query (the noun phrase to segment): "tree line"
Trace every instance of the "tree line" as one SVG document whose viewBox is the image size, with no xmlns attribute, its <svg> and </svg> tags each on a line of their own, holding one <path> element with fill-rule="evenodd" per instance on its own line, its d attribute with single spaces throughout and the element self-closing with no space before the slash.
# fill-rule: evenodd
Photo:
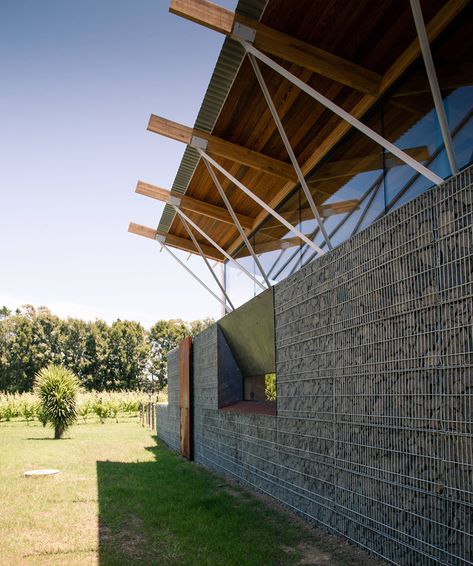
<svg viewBox="0 0 473 566">
<path fill-rule="evenodd" d="M 178 345 L 182 339 L 189 335 L 195 335 L 213 323 L 212 319 L 199 320 L 188 323 L 181 320 L 158 320 L 148 331 L 138 322 L 118 319 L 110 325 L 101 319 L 92 322 L 74 318 L 61 319 L 45 307 L 35 308 L 29 304 L 12 312 L 6 307 L 0 308 L 0 391 L 21 393 L 32 390 L 35 375 L 50 363 L 59 364 L 73 371 L 78 377 L 83 388 L 87 390 L 105 391 L 139 389 L 154 391 L 162 389 L 167 383 L 167 353 Z"/>
</svg>

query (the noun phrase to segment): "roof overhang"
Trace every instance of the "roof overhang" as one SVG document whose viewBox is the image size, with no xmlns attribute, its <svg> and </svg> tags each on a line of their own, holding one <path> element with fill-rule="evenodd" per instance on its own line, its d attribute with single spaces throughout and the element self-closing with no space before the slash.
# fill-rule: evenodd
<svg viewBox="0 0 473 566">
<path fill-rule="evenodd" d="M 376 0 L 361 0 L 355 4 L 330 0 L 288 2 L 271 0 L 241 0 L 235 13 L 203 0 L 171 0 L 171 12 L 224 34 L 226 38 L 194 127 L 177 123 L 152 114 L 147 129 L 187 145 L 173 185 L 169 190 L 139 181 L 136 191 L 140 194 L 166 202 L 157 230 L 131 225 L 130 232 L 154 238 L 160 234 L 166 244 L 193 253 L 198 253 L 182 218 L 187 218 L 199 227 L 198 239 L 206 256 L 219 262 L 225 258 L 211 242 L 233 257 L 251 254 L 251 246 L 242 248 L 248 237 L 265 223 L 261 232 L 257 253 L 299 245 L 305 235 L 295 230 L 289 238 L 287 226 L 314 217 L 314 210 L 322 218 L 356 209 L 357 199 L 325 203 L 352 175 L 379 168 L 380 156 L 372 137 L 355 144 L 341 160 L 324 163 L 325 159 L 353 127 L 353 123 L 309 96 L 286 77 L 291 75 L 345 112 L 356 121 L 362 120 L 399 78 L 403 76 L 421 52 L 409 5 L 393 0 L 383 4 L 383 11 L 376 10 Z M 428 40 L 432 42 L 461 12 L 469 0 L 429 1 L 423 8 Z M 243 45 L 247 42 L 283 68 L 283 73 L 260 63 L 261 76 L 287 139 L 283 137 Z M 284 224 L 273 213 L 300 184 L 310 192 L 300 211 L 283 210 Z M 421 164 L 428 156 L 427 147 L 411 147 L 398 156 L 394 150 L 385 157 L 393 164 L 411 161 Z M 228 200 L 224 200 L 202 155 L 208 155 L 220 167 L 214 173 Z M 407 126 L 394 121 L 386 126 L 385 137 L 392 139 Z M 293 160 L 288 153 L 288 145 L 293 149 Z"/>
</svg>

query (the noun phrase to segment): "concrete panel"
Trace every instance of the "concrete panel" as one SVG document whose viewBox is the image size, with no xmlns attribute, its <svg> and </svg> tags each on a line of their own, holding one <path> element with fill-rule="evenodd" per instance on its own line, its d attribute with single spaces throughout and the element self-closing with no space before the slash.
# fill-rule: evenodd
<svg viewBox="0 0 473 566">
<path fill-rule="evenodd" d="M 243 376 L 252 376 L 275 372 L 275 354 L 273 290 L 268 289 L 231 313 L 222 318 L 218 323 L 223 333 Z"/>
<path fill-rule="evenodd" d="M 218 401 L 219 407 L 224 407 L 242 400 L 243 398 L 243 377 L 237 363 L 222 331 L 220 327 L 217 328 L 218 336 L 218 342 L 217 346 L 218 352 Z"/>
</svg>

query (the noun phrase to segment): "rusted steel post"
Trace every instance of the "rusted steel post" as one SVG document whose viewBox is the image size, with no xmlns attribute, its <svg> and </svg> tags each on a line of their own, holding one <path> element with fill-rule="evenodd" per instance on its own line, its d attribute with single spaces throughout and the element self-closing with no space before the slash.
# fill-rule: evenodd
<svg viewBox="0 0 473 566">
<path fill-rule="evenodd" d="M 189 459 L 192 459 L 192 443 L 191 420 L 191 370 L 192 348 L 192 337 L 188 337 L 180 343 L 179 350 L 179 396 L 180 418 L 180 443 L 182 455 Z"/>
</svg>

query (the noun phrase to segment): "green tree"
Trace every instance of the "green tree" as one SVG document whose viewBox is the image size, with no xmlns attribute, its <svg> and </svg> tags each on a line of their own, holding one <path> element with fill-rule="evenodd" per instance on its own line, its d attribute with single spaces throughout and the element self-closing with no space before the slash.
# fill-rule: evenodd
<svg viewBox="0 0 473 566">
<path fill-rule="evenodd" d="M 30 372 L 33 377 L 41 368 L 51 364 L 61 364 L 63 361 L 63 355 L 61 345 L 61 320 L 57 316 L 53 314 L 45 307 L 40 307 L 36 310 L 27 304 L 28 311 L 26 317 L 31 318 L 32 330 L 31 356 L 30 363 L 31 367 Z"/>
<path fill-rule="evenodd" d="M 0 308 L 0 320 L 6 318 L 8 318 L 11 314 L 11 310 L 9 309 L 5 306 L 4 306 Z"/>
<path fill-rule="evenodd" d="M 32 322 L 20 314 L 16 314 L 0 321 L 0 390 L 11 392 L 23 392 L 31 389 L 34 377 L 34 369 L 32 366 Z"/>
<path fill-rule="evenodd" d="M 107 370 L 107 378 L 105 386 L 106 390 L 121 389 L 135 389 L 140 387 L 143 383 L 145 379 L 145 372 L 147 364 L 149 347 L 146 338 L 146 333 L 144 328 L 139 322 L 118 320 L 113 322 L 110 331 L 108 338 L 108 355 L 106 360 Z"/>
<path fill-rule="evenodd" d="M 111 330 L 110 326 L 103 320 L 98 320 L 90 324 L 90 331 L 87 337 L 85 355 L 90 362 L 86 380 L 83 385 L 89 389 L 94 389 L 100 391 L 106 389 L 109 375 L 109 365 L 108 363 L 110 342 L 109 337 Z"/>
<path fill-rule="evenodd" d="M 111 325 L 101 320 L 90 322 L 72 318 L 61 319 L 44 307 L 35 308 L 31 305 L 25 305 L 13 312 L 5 306 L 0 311 L 0 391 L 22 392 L 31 390 L 36 373 L 51 363 L 64 366 L 76 374 L 85 389 L 106 390 L 145 388 L 160 389 L 167 384 L 167 353 L 178 345 L 185 336 L 197 334 L 213 323 L 212 319 L 199 320 L 188 323 L 181 320 L 159 320 L 148 333 L 138 322 L 117 320 Z"/>
<path fill-rule="evenodd" d="M 0 388 L 4 390 L 21 392 L 31 390 L 35 374 L 43 367 L 50 363 L 60 363 L 62 359 L 60 343 L 60 319 L 44 307 L 35 308 L 31 305 L 25 305 L 13 315 L 0 319 Z"/>
<path fill-rule="evenodd" d="M 54 439 L 60 439 L 67 428 L 74 423 L 77 417 L 77 394 L 79 386 L 78 380 L 74 373 L 62 366 L 58 366 L 51 364 L 38 372 L 35 378 L 34 387 L 36 393 L 39 397 L 44 418 L 48 422 L 54 427 Z"/>
<path fill-rule="evenodd" d="M 175 320 L 160 320 L 151 327 L 148 336 L 150 350 L 149 369 L 153 385 L 158 389 L 161 389 L 167 385 L 167 356 L 170 351 L 178 346 L 183 339 L 190 334 L 190 329 L 181 319 Z"/>
<path fill-rule="evenodd" d="M 92 323 L 88 323 L 82 320 L 73 318 L 68 318 L 60 321 L 60 334 L 59 336 L 62 361 L 63 365 L 74 372 L 78 377 L 81 383 L 85 385 L 94 369 L 94 364 L 95 349 L 91 352 L 88 351 L 88 347 L 91 336 L 93 334 Z"/>
<path fill-rule="evenodd" d="M 194 336 L 201 332 L 216 322 L 213 318 L 204 318 L 206 319 L 192 321 L 190 324 L 190 333 L 193 337 Z"/>
<path fill-rule="evenodd" d="M 269 373 L 265 375 L 265 396 L 267 400 L 274 401 L 276 400 L 277 393 L 276 388 L 276 373 Z"/>
</svg>

